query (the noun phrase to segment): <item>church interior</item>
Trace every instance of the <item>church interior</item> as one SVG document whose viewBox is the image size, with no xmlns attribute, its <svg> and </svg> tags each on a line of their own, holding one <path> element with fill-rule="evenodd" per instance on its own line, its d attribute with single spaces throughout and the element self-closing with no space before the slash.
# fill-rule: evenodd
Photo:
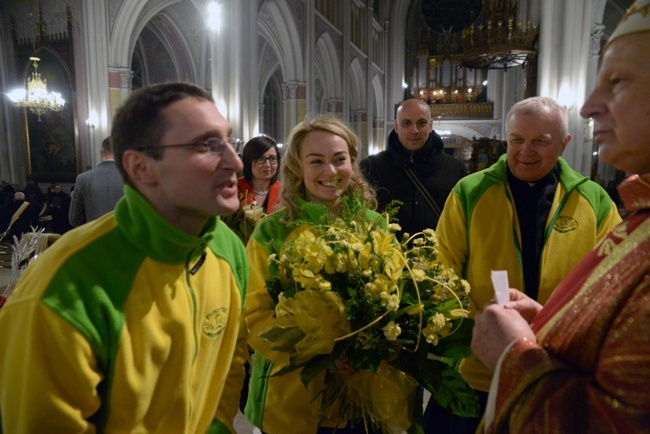
<svg viewBox="0 0 650 434">
<path fill-rule="evenodd" d="M 3 97 L 0 106 L 0 179 L 21 189 L 34 180 L 44 189 L 52 182 L 60 182 L 64 190 L 71 188 L 76 175 L 98 164 L 101 141 L 110 134 L 111 116 L 133 89 L 164 81 L 189 81 L 209 89 L 239 138 L 246 140 L 263 132 L 283 142 L 292 126 L 307 113 L 333 113 L 348 122 L 362 140 L 361 156 L 381 151 L 393 124 L 396 106 L 405 98 L 420 97 L 430 104 L 435 130 L 443 137 L 447 150 L 465 162 L 471 171 L 484 167 L 498 150 L 503 136 L 505 115 L 514 102 L 532 95 L 552 96 L 568 108 L 573 139 L 564 156 L 573 168 L 608 187 L 620 178 L 613 169 L 599 163 L 591 142 L 589 122 L 577 114 L 596 77 L 602 45 L 632 1 L 624 0 L 539 1 L 467 0 L 254 0 L 246 1 L 160 0 L 146 1 L 124 0 L 6 0 L 1 4 L 0 81 Z M 26 91 L 34 76 L 43 81 L 49 100 L 14 102 L 11 91 Z"/>
<path fill-rule="evenodd" d="M 331 113 L 346 121 L 361 139 L 360 157 L 383 151 L 400 103 L 409 98 L 420 98 L 429 103 L 435 130 L 443 139 L 445 151 L 464 161 L 470 173 L 487 167 L 505 152 L 505 115 L 518 100 L 537 95 L 553 97 L 568 109 L 572 139 L 563 157 L 576 170 L 602 185 L 611 195 L 625 174 L 598 160 L 590 120 L 581 118 L 578 111 L 594 86 L 603 45 L 633 0 L 126 0 L 3 0 L 0 5 L 0 181 L 18 191 L 33 183 L 44 193 L 53 182 L 69 193 L 77 175 L 98 165 L 102 140 L 110 134 L 112 116 L 133 90 L 156 83 L 179 81 L 195 83 L 209 90 L 236 135 L 245 141 L 262 133 L 274 137 L 281 146 L 292 127 L 308 113 Z M 242 416 L 238 427 L 240 434 L 254 432 Z M 6 245 L 0 270 L 11 268 Z"/>
</svg>

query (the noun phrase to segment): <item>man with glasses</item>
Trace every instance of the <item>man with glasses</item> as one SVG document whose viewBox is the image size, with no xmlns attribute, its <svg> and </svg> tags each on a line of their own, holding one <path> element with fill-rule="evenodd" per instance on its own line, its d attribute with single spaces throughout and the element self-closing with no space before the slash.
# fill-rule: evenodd
<svg viewBox="0 0 650 434">
<path fill-rule="evenodd" d="M 0 311 L 0 418 L 3 432 L 166 432 L 183 433 L 234 432 L 232 423 L 237 411 L 247 352 L 242 314 L 248 279 L 248 265 L 242 243 L 216 216 L 230 214 L 238 208 L 237 174 L 242 168 L 228 121 L 219 113 L 210 94 L 196 85 L 168 82 L 135 91 L 115 115 L 111 135 L 116 163 L 126 185 L 125 195 L 111 213 L 78 228 L 61 238 L 29 267 L 6 305 Z"/>
</svg>

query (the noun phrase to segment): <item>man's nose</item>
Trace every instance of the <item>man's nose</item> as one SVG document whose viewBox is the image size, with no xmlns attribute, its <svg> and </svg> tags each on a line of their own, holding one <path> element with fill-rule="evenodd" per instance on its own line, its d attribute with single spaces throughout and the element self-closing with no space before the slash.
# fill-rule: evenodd
<svg viewBox="0 0 650 434">
<path fill-rule="evenodd" d="M 243 168 L 243 163 L 241 159 L 235 150 L 232 146 L 226 146 L 226 149 L 225 149 L 221 159 L 222 162 L 225 163 L 227 168 L 230 168 L 236 172 L 240 172 Z"/>
</svg>

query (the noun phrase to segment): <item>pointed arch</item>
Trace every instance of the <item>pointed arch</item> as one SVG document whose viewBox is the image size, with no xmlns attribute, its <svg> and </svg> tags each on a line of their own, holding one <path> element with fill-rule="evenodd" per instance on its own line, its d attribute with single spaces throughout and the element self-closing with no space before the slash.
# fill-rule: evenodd
<svg viewBox="0 0 650 434">
<path fill-rule="evenodd" d="M 266 87 L 270 80 L 276 73 L 279 68 L 282 75 L 282 66 L 280 60 L 277 56 L 277 54 L 268 42 L 267 40 L 260 36 L 258 46 L 258 50 L 260 62 L 258 66 L 259 70 L 259 101 L 263 100 Z"/>
<path fill-rule="evenodd" d="M 304 81 L 302 48 L 299 42 L 302 40 L 295 21 L 288 5 L 285 0 L 278 0 L 273 2 L 265 1 L 260 8 L 258 24 L 259 28 L 259 34 L 265 39 L 275 52 L 276 56 L 280 61 L 280 65 L 283 76 L 287 81 Z"/>
<path fill-rule="evenodd" d="M 316 45 L 316 50 L 315 67 L 319 74 L 323 84 L 324 90 L 324 98 L 338 98 L 342 96 L 341 79 L 341 67 L 339 61 L 339 55 L 336 50 L 332 36 L 328 33 L 323 33 L 318 39 Z"/>
<path fill-rule="evenodd" d="M 355 56 L 350 65 L 350 73 L 348 81 L 348 86 L 350 98 L 348 104 L 349 107 L 353 110 L 359 109 L 365 107 L 365 86 L 363 85 L 366 81 L 364 75 L 362 66 L 359 60 Z"/>
<path fill-rule="evenodd" d="M 382 79 L 379 75 L 375 75 L 372 80 L 372 84 L 374 107 L 374 116 L 377 118 L 384 118 L 384 95 L 383 88 Z"/>
<path fill-rule="evenodd" d="M 170 57 L 174 68 L 177 80 L 184 81 L 197 82 L 197 76 L 196 63 L 189 47 L 189 45 L 183 33 L 174 20 L 167 13 L 163 12 L 154 16 L 143 29 L 147 29 L 154 35 L 164 48 Z"/>
</svg>

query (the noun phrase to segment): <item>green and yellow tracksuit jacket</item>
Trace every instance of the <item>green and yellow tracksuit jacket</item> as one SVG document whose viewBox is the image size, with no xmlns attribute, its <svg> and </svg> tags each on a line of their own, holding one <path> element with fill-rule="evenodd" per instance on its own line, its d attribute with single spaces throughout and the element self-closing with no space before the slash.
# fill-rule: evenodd
<svg viewBox="0 0 650 434">
<path fill-rule="evenodd" d="M 67 233 L 30 264 L 10 299 L 0 311 L 0 419 L 4 433 L 177 433 L 234 432 L 232 422 L 236 414 L 244 375 L 243 364 L 247 356 L 243 307 L 248 280 L 248 267 L 244 249 L 238 238 L 217 218 L 210 220 L 199 237 L 194 237 L 176 229 L 163 219 L 139 193 L 125 186 L 125 197 L 118 203 L 114 212 Z"/>
<path fill-rule="evenodd" d="M 288 213 L 286 209 L 275 212 L 266 217 L 259 223 L 247 245 L 246 249 L 250 265 L 250 283 L 246 303 L 246 320 L 249 330 L 248 343 L 255 350 L 250 381 L 248 400 L 245 411 L 246 416 L 253 424 L 269 434 L 315 434 L 318 430 L 321 407 L 321 398 L 316 396 L 323 387 L 325 379 L 325 373 L 318 376 L 306 387 L 302 383 L 299 370 L 276 377 L 269 377 L 289 362 L 288 354 L 271 349 L 273 345 L 258 337 L 267 320 L 275 314 L 271 297 L 266 288 L 265 275 L 268 269 L 268 259 L 271 254 L 278 254 L 284 241 L 293 237 L 308 229 L 317 222 L 323 222 L 323 217 L 327 212 L 324 206 L 299 200 L 301 207 L 297 220 L 302 223 L 298 226 L 285 224 Z M 337 420 L 324 417 L 319 425 L 335 427 Z M 379 214 L 370 210 L 365 210 L 365 217 L 370 220 L 378 218 Z"/>
<path fill-rule="evenodd" d="M 525 290 L 521 254 L 521 237 L 513 196 L 507 181 L 506 158 L 504 154 L 496 163 L 487 169 L 467 176 L 459 181 L 448 198 L 436 230 L 441 258 L 471 284 L 471 316 L 495 296 L 491 278 L 491 270 L 507 270 L 510 287 Z M 557 163 L 559 167 L 559 180 L 547 221 L 540 263 L 539 302 L 545 303 L 558 284 L 588 252 L 592 250 L 621 219 L 614 203 L 602 187 L 570 168 L 566 161 L 560 158 Z M 473 388 L 488 392 L 492 374 L 475 356 L 464 360 L 459 371 Z"/>
</svg>

